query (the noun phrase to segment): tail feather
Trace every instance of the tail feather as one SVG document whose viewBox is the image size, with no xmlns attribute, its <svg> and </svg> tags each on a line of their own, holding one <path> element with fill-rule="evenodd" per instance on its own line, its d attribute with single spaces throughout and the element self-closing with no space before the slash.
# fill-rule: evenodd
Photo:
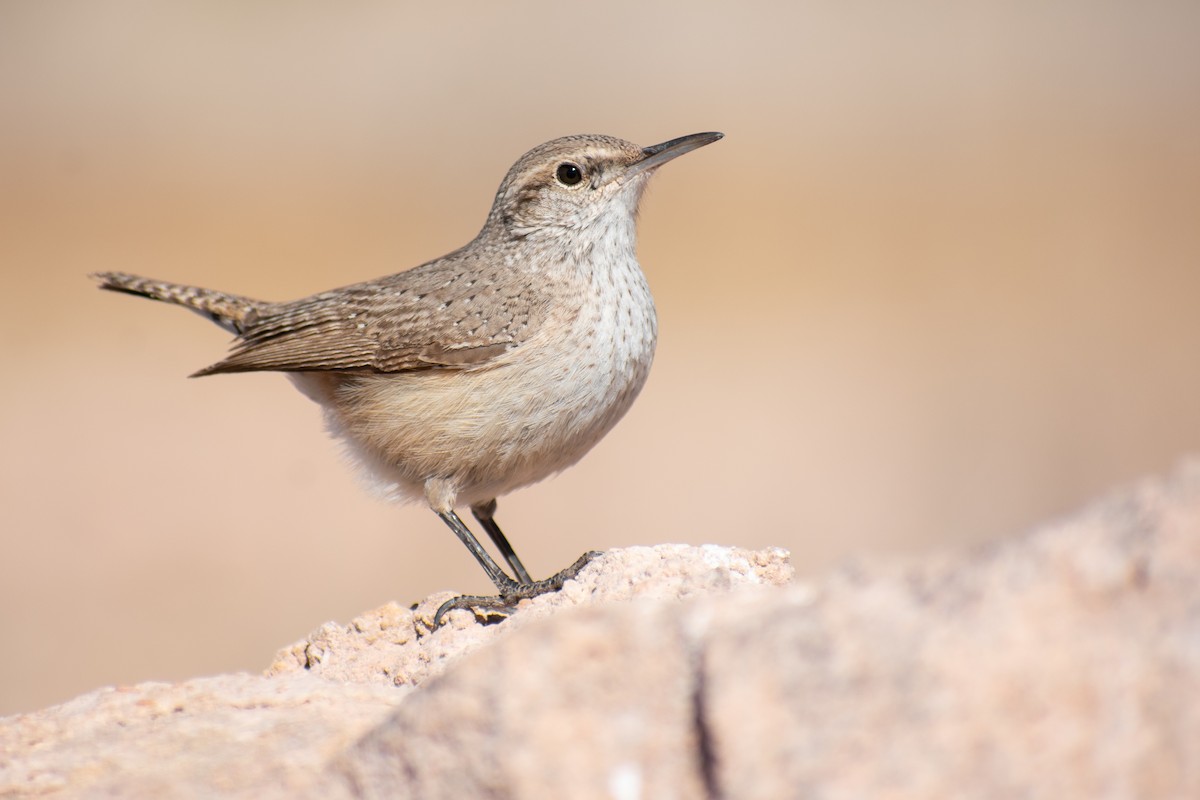
<svg viewBox="0 0 1200 800">
<path fill-rule="evenodd" d="M 263 303 L 254 299 L 207 289 L 155 280 L 118 272 L 101 272 L 92 275 L 99 283 L 102 289 L 136 295 L 182 306 L 202 315 L 235 334 L 241 334 Z"/>
</svg>

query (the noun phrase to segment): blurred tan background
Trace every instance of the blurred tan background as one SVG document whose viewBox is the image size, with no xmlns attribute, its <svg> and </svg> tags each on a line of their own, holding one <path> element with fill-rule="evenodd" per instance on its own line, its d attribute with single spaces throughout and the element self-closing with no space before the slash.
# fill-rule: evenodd
<svg viewBox="0 0 1200 800">
<path fill-rule="evenodd" d="M 1016 533 L 1146 472 L 1162 472 L 1200 444 L 1200 10 L 1197 2 L 889 3 L 433 3 L 66 2 L 0 4 L 0 317 L 4 391 L 0 393 L 0 714 L 33 709 L 102 685 L 263 667 L 278 648 L 326 621 L 447 588 L 485 593 L 487 579 L 438 519 L 422 507 L 386 507 L 363 492 L 322 430 L 318 411 L 279 375 L 184 378 L 223 355 L 228 335 L 183 310 L 96 291 L 85 274 L 113 268 L 281 300 L 413 266 L 464 244 L 481 225 L 497 183 L 516 156 L 546 139 L 573 132 L 611 133 L 645 144 L 700 130 L 724 130 L 728 139 L 663 168 L 641 208 L 641 258 L 659 304 L 662 335 L 654 374 L 630 416 L 576 469 L 502 501 L 499 519 L 535 574 L 554 572 L 586 549 L 673 542 L 789 547 L 802 574 L 856 554 L 913 552 Z"/>
</svg>

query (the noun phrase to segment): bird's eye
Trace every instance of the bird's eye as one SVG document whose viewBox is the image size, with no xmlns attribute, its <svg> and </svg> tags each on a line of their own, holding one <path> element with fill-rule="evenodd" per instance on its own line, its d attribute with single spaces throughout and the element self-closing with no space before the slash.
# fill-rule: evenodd
<svg viewBox="0 0 1200 800">
<path fill-rule="evenodd" d="M 574 186 L 580 183 L 583 179 L 583 171 L 578 165 L 569 162 L 565 162 L 557 166 L 555 175 L 558 181 L 565 186 Z"/>
</svg>

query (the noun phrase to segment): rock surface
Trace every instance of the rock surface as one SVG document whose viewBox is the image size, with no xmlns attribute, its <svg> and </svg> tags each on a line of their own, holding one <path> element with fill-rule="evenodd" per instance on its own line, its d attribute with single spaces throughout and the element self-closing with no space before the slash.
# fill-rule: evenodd
<svg viewBox="0 0 1200 800">
<path fill-rule="evenodd" d="M 328 770 L 326 763 L 376 726 L 420 684 L 483 645 L 571 607 L 632 601 L 677 604 L 682 599 L 787 585 L 794 575 L 785 551 L 776 548 L 758 551 L 711 546 L 662 545 L 614 550 L 598 558 L 560 592 L 524 601 L 504 624 L 478 624 L 467 611 L 453 611 L 440 629 L 431 632 L 433 613 L 452 592 L 433 595 L 410 610 L 390 603 L 345 625 L 325 624 L 304 641 L 282 650 L 264 675 L 234 674 L 170 684 L 154 683 L 99 690 L 43 711 L 0 719 L 0 797 L 192 797 L 208 795 L 258 797 L 351 797 L 342 775 Z"/>
<path fill-rule="evenodd" d="M 150 683 L 98 690 L 46 710 L 0 719 L 0 797 L 183 797 L 224 796 L 303 797 L 322 776 L 323 764 L 387 718 L 387 714 L 402 702 L 408 691 L 358 684 L 337 685 L 304 675 L 273 679 L 247 674 L 234 674 L 175 683 Z"/>
<path fill-rule="evenodd" d="M 410 609 L 388 605 L 345 626 L 328 625 L 280 654 L 266 676 L 239 675 L 98 691 L 45 711 L 0 720 L 0 796 L 314 797 L 911 798 L 1200 798 L 1200 546 L 1200 462 L 1163 481 L 1147 481 L 1059 523 L 990 547 L 908 563 L 861 562 L 812 583 L 792 584 L 783 552 L 666 546 L 609 552 L 558 594 L 528 601 L 502 625 L 483 625 L 456 611 L 448 625 L 430 634 L 428 621 L 444 594 Z"/>
<path fill-rule="evenodd" d="M 476 619 L 466 610 L 452 611 L 436 634 L 430 635 L 433 617 L 440 605 L 455 594 L 451 592 L 436 593 L 410 609 L 391 603 L 357 618 L 348 625 L 327 623 L 307 638 L 279 652 L 266 674 L 278 675 L 304 671 L 328 680 L 373 683 L 382 685 L 415 686 L 440 673 L 452 662 L 503 635 L 571 608 L 628 601 L 674 601 L 726 593 L 735 589 L 786 585 L 795 577 L 786 551 L 776 548 L 754 551 L 714 546 L 662 545 L 655 547 L 634 547 L 605 553 L 560 591 L 521 602 L 514 614 L 501 624 L 479 624 L 498 621 L 498 616 Z"/>
</svg>

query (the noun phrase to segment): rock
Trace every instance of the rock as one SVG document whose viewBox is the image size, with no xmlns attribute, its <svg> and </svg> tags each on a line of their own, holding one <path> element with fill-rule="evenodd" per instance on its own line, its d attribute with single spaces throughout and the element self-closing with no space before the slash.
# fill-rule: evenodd
<svg viewBox="0 0 1200 800">
<path fill-rule="evenodd" d="M 1200 597 L 1200 468 L 1197 461 L 1165 481 L 1148 481 L 1052 526 L 988 547 L 909 562 L 864 560 L 816 581 L 791 585 L 783 553 L 667 546 L 610 552 L 559 593 L 528 601 L 503 625 L 480 625 L 465 611 L 431 634 L 428 621 L 444 594 L 409 609 L 388 605 L 345 626 L 328 625 L 280 654 L 267 677 L 233 676 L 96 692 L 52 709 L 0 721 L 0 796 L 145 796 L 581 798 L 803 797 L 1110 798 L 1200 798 Z"/>
<path fill-rule="evenodd" d="M 360 797 L 573 797 L 706 797 L 701 765 L 702 730 L 697 724 L 696 640 L 684 630 L 678 606 L 636 603 L 629 606 L 586 609 L 566 616 L 570 624 L 529 625 L 465 661 L 413 697 L 395 714 L 335 762 L 334 769 Z"/>
<path fill-rule="evenodd" d="M 1000 545 L 911 564 L 858 564 L 821 582 L 765 594 L 737 594 L 675 606 L 647 604 L 591 608 L 516 631 L 413 695 L 382 724 L 334 761 L 333 769 L 359 797 L 654 797 L 1131 798 L 1200 797 L 1200 637 L 1200 465 L 1193 465 L 1168 483 L 1146 483 L 1071 520 Z"/>
<path fill-rule="evenodd" d="M 389 711 L 401 703 L 408 691 L 368 685 L 339 685 L 301 674 L 272 679 L 248 674 L 233 674 L 172 684 L 152 683 L 98 690 L 46 710 L 0 719 L 0 797 L 143 797 L 166 798 L 212 796 L 298 797 L 310 791 L 320 781 L 325 762 L 386 718 Z"/>
<path fill-rule="evenodd" d="M 466 611 L 452 612 L 446 625 L 431 634 L 431 619 L 439 604 L 454 593 L 439 593 L 408 610 L 392 603 L 356 619 L 348 626 L 327 623 L 305 641 L 282 650 L 264 676 L 241 674 L 198 679 L 176 684 L 153 683 L 99 690 L 43 711 L 0 719 L 0 796 L 98 796 L 191 797 L 212 794 L 261 798 L 353 796 L 351 789 L 325 768 L 326 762 L 376 725 L 418 685 L 475 649 L 564 609 L 599 604 L 707 596 L 740 588 L 781 586 L 793 578 L 786 551 L 775 548 L 756 552 L 715 546 L 664 545 L 617 550 L 602 555 L 560 592 L 522 602 L 515 614 L 502 624 L 477 624 Z"/>
<path fill-rule="evenodd" d="M 493 640 L 571 608 L 631 601 L 678 600 L 726 593 L 736 589 L 787 585 L 795 576 L 786 551 L 775 547 L 757 551 L 715 546 L 661 545 L 654 547 L 633 547 L 604 553 L 560 591 L 520 602 L 515 613 L 501 624 L 492 624 L 501 618 L 487 615 L 476 620 L 468 610 L 451 611 L 442 627 L 430 636 L 434 613 L 444 601 L 456 595 L 452 592 L 435 593 L 410 609 L 391 603 L 357 618 L 348 625 L 328 623 L 303 640 L 279 652 L 266 674 L 275 675 L 304 672 L 333 681 L 348 681 L 413 687 L 442 672 L 453 662 Z"/>
</svg>

